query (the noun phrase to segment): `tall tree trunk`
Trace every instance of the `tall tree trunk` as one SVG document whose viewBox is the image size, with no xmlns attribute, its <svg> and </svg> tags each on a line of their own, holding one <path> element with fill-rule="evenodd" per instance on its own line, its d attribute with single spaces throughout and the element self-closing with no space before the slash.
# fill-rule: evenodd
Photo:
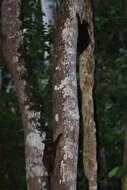
<svg viewBox="0 0 127 190">
<path fill-rule="evenodd" d="M 58 15 L 58 22 L 55 39 L 54 48 L 54 56 L 53 87 L 54 92 L 53 93 L 53 113 L 54 119 L 53 117 L 54 123 L 54 141 L 57 141 L 53 172 L 52 177 L 52 190 L 76 190 L 77 165 L 78 147 L 79 125 L 79 117 L 77 97 L 77 92 L 76 69 L 76 59 L 77 37 L 78 32 L 77 29 L 77 20 L 76 15 L 77 7 L 77 1 L 67 0 L 61 1 Z"/>
<path fill-rule="evenodd" d="M 94 111 L 93 98 L 92 94 L 94 82 L 94 70 L 95 66 L 94 55 L 93 56 L 94 50 L 94 39 L 93 18 L 93 12 L 91 2 L 90 0 L 85 0 L 84 2 L 85 4 L 83 17 L 82 15 L 81 20 L 84 20 L 88 26 L 87 25 L 89 37 L 89 42 L 88 46 L 81 55 L 80 58 L 80 83 L 82 94 L 82 110 L 84 130 L 84 145 L 83 156 L 84 168 L 85 174 L 88 179 L 89 183 L 89 190 L 96 190 L 97 188 L 97 171 L 96 150 L 96 131 L 94 119 Z"/>
<path fill-rule="evenodd" d="M 21 0 L 3 0 L 2 9 L 2 24 L 3 46 L 3 53 L 5 61 L 13 77 L 14 82 L 15 86 L 15 90 L 18 98 L 19 104 L 21 111 L 22 119 L 24 127 L 25 135 L 26 171 L 27 185 L 29 190 L 42 190 L 47 189 L 47 177 L 48 173 L 42 161 L 44 152 L 46 134 L 41 125 L 41 114 L 39 105 L 34 102 L 35 98 L 33 92 L 34 87 L 33 86 L 33 81 L 29 79 L 29 66 L 24 61 L 22 53 L 22 38 L 21 31 L 20 26 L 21 28 L 21 22 L 19 18 L 20 16 L 20 6 L 22 2 Z"/>
<path fill-rule="evenodd" d="M 52 29 L 55 28 L 56 20 L 56 1 L 58 0 L 41 0 L 41 8 L 43 15 L 44 13 L 42 20 L 43 18 L 43 24 L 45 25 L 45 29 L 47 33 L 50 33 L 51 29 L 52 26 Z M 44 61 L 45 65 L 48 65 L 49 63 L 49 59 L 47 59 L 50 55 L 48 54 L 51 54 L 47 51 L 44 52 L 45 63 Z M 49 47 L 51 48 L 49 49 L 52 49 L 52 44 L 49 43 L 49 41 L 45 41 L 45 45 Z M 49 51 L 51 52 L 53 51 Z"/>
<path fill-rule="evenodd" d="M 56 10 L 56 0 L 41 0 L 41 9 L 44 14 L 45 14 L 43 18 L 44 25 L 45 23 L 47 26 L 52 25 L 50 26 L 54 26 L 55 22 Z"/>
</svg>

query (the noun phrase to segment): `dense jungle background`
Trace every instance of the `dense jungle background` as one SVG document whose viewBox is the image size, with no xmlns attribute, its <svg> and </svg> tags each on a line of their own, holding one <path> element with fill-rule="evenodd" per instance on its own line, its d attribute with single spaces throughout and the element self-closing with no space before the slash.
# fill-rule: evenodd
<svg viewBox="0 0 127 190">
<path fill-rule="evenodd" d="M 94 0 L 94 13 L 95 35 L 96 46 L 95 55 L 96 62 L 95 83 L 94 93 L 95 109 L 95 117 L 97 126 L 98 148 L 98 163 L 99 167 L 98 172 L 98 190 L 114 190 L 121 189 L 121 175 L 117 176 L 109 173 L 112 169 L 122 165 L 124 152 L 124 139 L 127 138 L 124 134 L 127 128 L 127 120 L 126 116 L 127 112 L 127 4 L 126 0 L 111 0 L 104 1 L 98 0 Z M 25 178 L 24 147 L 24 139 L 19 110 L 16 97 L 14 91 L 13 82 L 10 74 L 4 64 L 2 53 L 1 40 L 0 41 L 0 190 L 26 190 Z M 37 89 L 39 92 L 41 99 L 44 118 L 45 125 L 48 125 L 49 134 L 50 136 L 52 125 L 52 116 L 51 112 L 52 98 L 51 94 L 52 88 L 52 69 L 50 64 L 44 64 L 46 60 L 52 62 L 50 45 L 53 41 L 53 29 L 50 25 L 47 33 L 46 27 L 42 20 L 42 16 L 46 17 L 41 11 L 40 1 L 33 7 L 34 0 L 30 0 L 28 1 L 24 1 L 22 15 L 23 23 L 22 27 L 24 40 L 25 58 L 26 60 L 31 62 L 33 71 L 35 73 L 37 80 Z M 77 190 L 83 190 L 87 187 L 84 177 L 82 166 L 82 131 L 80 137 L 80 141 L 78 173 L 78 179 Z M 36 15 L 35 20 L 31 19 L 33 14 Z M 45 57 L 45 51 L 48 51 L 48 57 Z M 79 104 L 80 102 L 80 92 L 79 90 Z M 81 122 L 81 130 L 82 128 L 82 120 Z M 0 40 L 2 37 L 0 34 Z"/>
</svg>

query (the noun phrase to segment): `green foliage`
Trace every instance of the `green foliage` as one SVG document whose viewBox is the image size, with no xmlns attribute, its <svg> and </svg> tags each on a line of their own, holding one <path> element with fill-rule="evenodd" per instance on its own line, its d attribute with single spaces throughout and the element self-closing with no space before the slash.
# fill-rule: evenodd
<svg viewBox="0 0 127 190">
<path fill-rule="evenodd" d="M 123 175 L 127 173 L 127 165 L 122 165 L 124 166 L 118 166 L 111 170 L 108 175 L 110 177 L 120 178 L 124 176 Z"/>
<path fill-rule="evenodd" d="M 127 187 L 123 187 L 125 188 L 122 188 L 122 190 L 127 190 Z"/>
<path fill-rule="evenodd" d="M 107 178 L 108 172 L 113 168 L 118 165 L 122 165 L 122 158 L 124 138 L 124 129 L 126 122 L 126 115 L 127 107 L 126 109 L 127 91 L 127 75 L 126 71 L 127 61 L 126 55 L 127 57 L 127 42 L 126 38 L 127 32 L 127 24 L 125 19 L 124 8 L 123 2 L 118 0 L 109 1 L 101 2 L 100 0 L 96 0 L 94 6 L 95 4 L 95 26 L 96 48 L 95 54 L 96 56 L 96 78 L 94 94 L 96 113 L 96 119 L 97 127 L 99 142 L 99 153 L 98 157 L 99 165 L 98 182 L 99 190 L 105 190 L 109 189 L 112 190 L 117 189 L 121 189 L 119 179 L 115 180 L 113 178 L 109 179 Z M 116 168 L 110 173 L 116 172 L 117 168 Z"/>
<path fill-rule="evenodd" d="M 41 12 L 41 8 L 40 1 L 36 1 L 32 0 L 30 2 L 24 0 L 23 9 L 23 27 L 22 29 L 23 31 L 25 55 L 25 60 L 31 69 L 32 74 L 33 74 L 36 81 L 36 86 L 38 93 L 40 97 L 40 102 L 42 106 L 43 124 L 45 123 L 49 130 L 48 129 L 49 134 L 51 130 L 51 123 L 52 111 L 51 113 L 52 107 L 52 101 L 51 90 L 52 86 L 51 75 L 52 65 L 50 64 L 51 60 L 51 55 L 52 51 L 51 50 L 51 46 L 53 35 L 53 28 L 50 26 L 44 25 L 42 19 L 45 15 Z M 31 6 L 28 5 L 30 4 Z"/>
<path fill-rule="evenodd" d="M 108 175 L 110 177 L 116 176 L 117 173 L 119 169 L 118 165 L 117 167 L 111 170 Z"/>
</svg>

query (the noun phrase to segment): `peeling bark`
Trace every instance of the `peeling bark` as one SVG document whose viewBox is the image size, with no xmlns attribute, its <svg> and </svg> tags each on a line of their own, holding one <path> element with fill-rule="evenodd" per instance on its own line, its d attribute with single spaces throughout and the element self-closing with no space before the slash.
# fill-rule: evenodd
<svg viewBox="0 0 127 190">
<path fill-rule="evenodd" d="M 77 92 L 76 69 L 76 64 L 77 32 L 77 23 L 76 14 L 77 6 L 76 1 L 68 0 L 60 1 L 60 7 L 58 17 L 58 22 L 54 46 L 54 57 L 53 88 L 54 88 L 53 97 L 54 132 L 53 136 L 55 142 L 61 133 L 61 137 L 57 143 L 55 160 L 54 161 L 54 167 L 52 177 L 52 183 L 51 190 L 76 190 L 77 165 L 78 149 L 79 122 L 79 117 L 77 97 Z"/>
<path fill-rule="evenodd" d="M 84 145 L 83 155 L 84 171 L 89 183 L 89 190 L 97 190 L 97 173 L 96 146 L 96 131 L 94 119 L 94 111 L 93 98 L 92 91 L 93 93 L 94 77 L 95 62 L 94 57 L 94 38 L 93 19 L 93 15 L 91 1 L 87 0 L 85 0 L 84 5 L 84 13 L 81 17 L 80 15 L 81 21 L 84 20 L 88 25 L 89 41 L 90 39 L 89 44 L 88 46 L 81 55 L 80 58 L 80 85 L 82 93 L 82 113 L 83 117 L 84 133 L 84 140 L 83 147 Z"/>
<path fill-rule="evenodd" d="M 29 190 L 47 190 L 47 177 L 48 173 L 43 163 L 43 156 L 45 145 L 46 134 L 42 128 L 41 123 L 41 117 L 40 106 L 35 103 L 33 95 L 33 89 L 34 89 L 32 81 L 29 78 L 29 71 L 28 64 L 24 63 L 23 54 L 22 47 L 23 47 L 21 30 L 20 29 L 21 25 L 20 16 L 20 10 L 21 0 L 4 0 L 2 6 L 2 24 L 3 46 L 3 53 L 5 61 L 12 75 L 14 81 L 15 89 L 18 98 L 19 104 L 21 111 L 22 119 L 24 127 L 25 135 L 26 169 L 26 173 L 27 185 Z"/>
</svg>

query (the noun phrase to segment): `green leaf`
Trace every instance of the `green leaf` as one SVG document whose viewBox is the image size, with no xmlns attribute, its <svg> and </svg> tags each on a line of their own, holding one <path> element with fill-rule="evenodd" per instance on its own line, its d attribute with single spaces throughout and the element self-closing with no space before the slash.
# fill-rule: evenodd
<svg viewBox="0 0 127 190">
<path fill-rule="evenodd" d="M 108 173 L 108 177 L 111 177 L 109 178 L 116 176 L 117 173 L 119 169 L 119 166 L 118 166 L 113 169 Z"/>
<path fill-rule="evenodd" d="M 117 178 L 121 178 L 126 172 L 127 174 L 127 165 L 124 165 L 120 167 L 119 168 L 116 175 Z"/>
<path fill-rule="evenodd" d="M 125 188 L 122 188 L 122 190 L 127 190 L 127 187 L 123 187 Z"/>
<path fill-rule="evenodd" d="M 123 166 L 118 166 L 113 169 L 108 173 L 108 177 L 110 177 L 121 178 L 126 172 L 127 174 L 127 165 L 121 165 Z"/>
</svg>

